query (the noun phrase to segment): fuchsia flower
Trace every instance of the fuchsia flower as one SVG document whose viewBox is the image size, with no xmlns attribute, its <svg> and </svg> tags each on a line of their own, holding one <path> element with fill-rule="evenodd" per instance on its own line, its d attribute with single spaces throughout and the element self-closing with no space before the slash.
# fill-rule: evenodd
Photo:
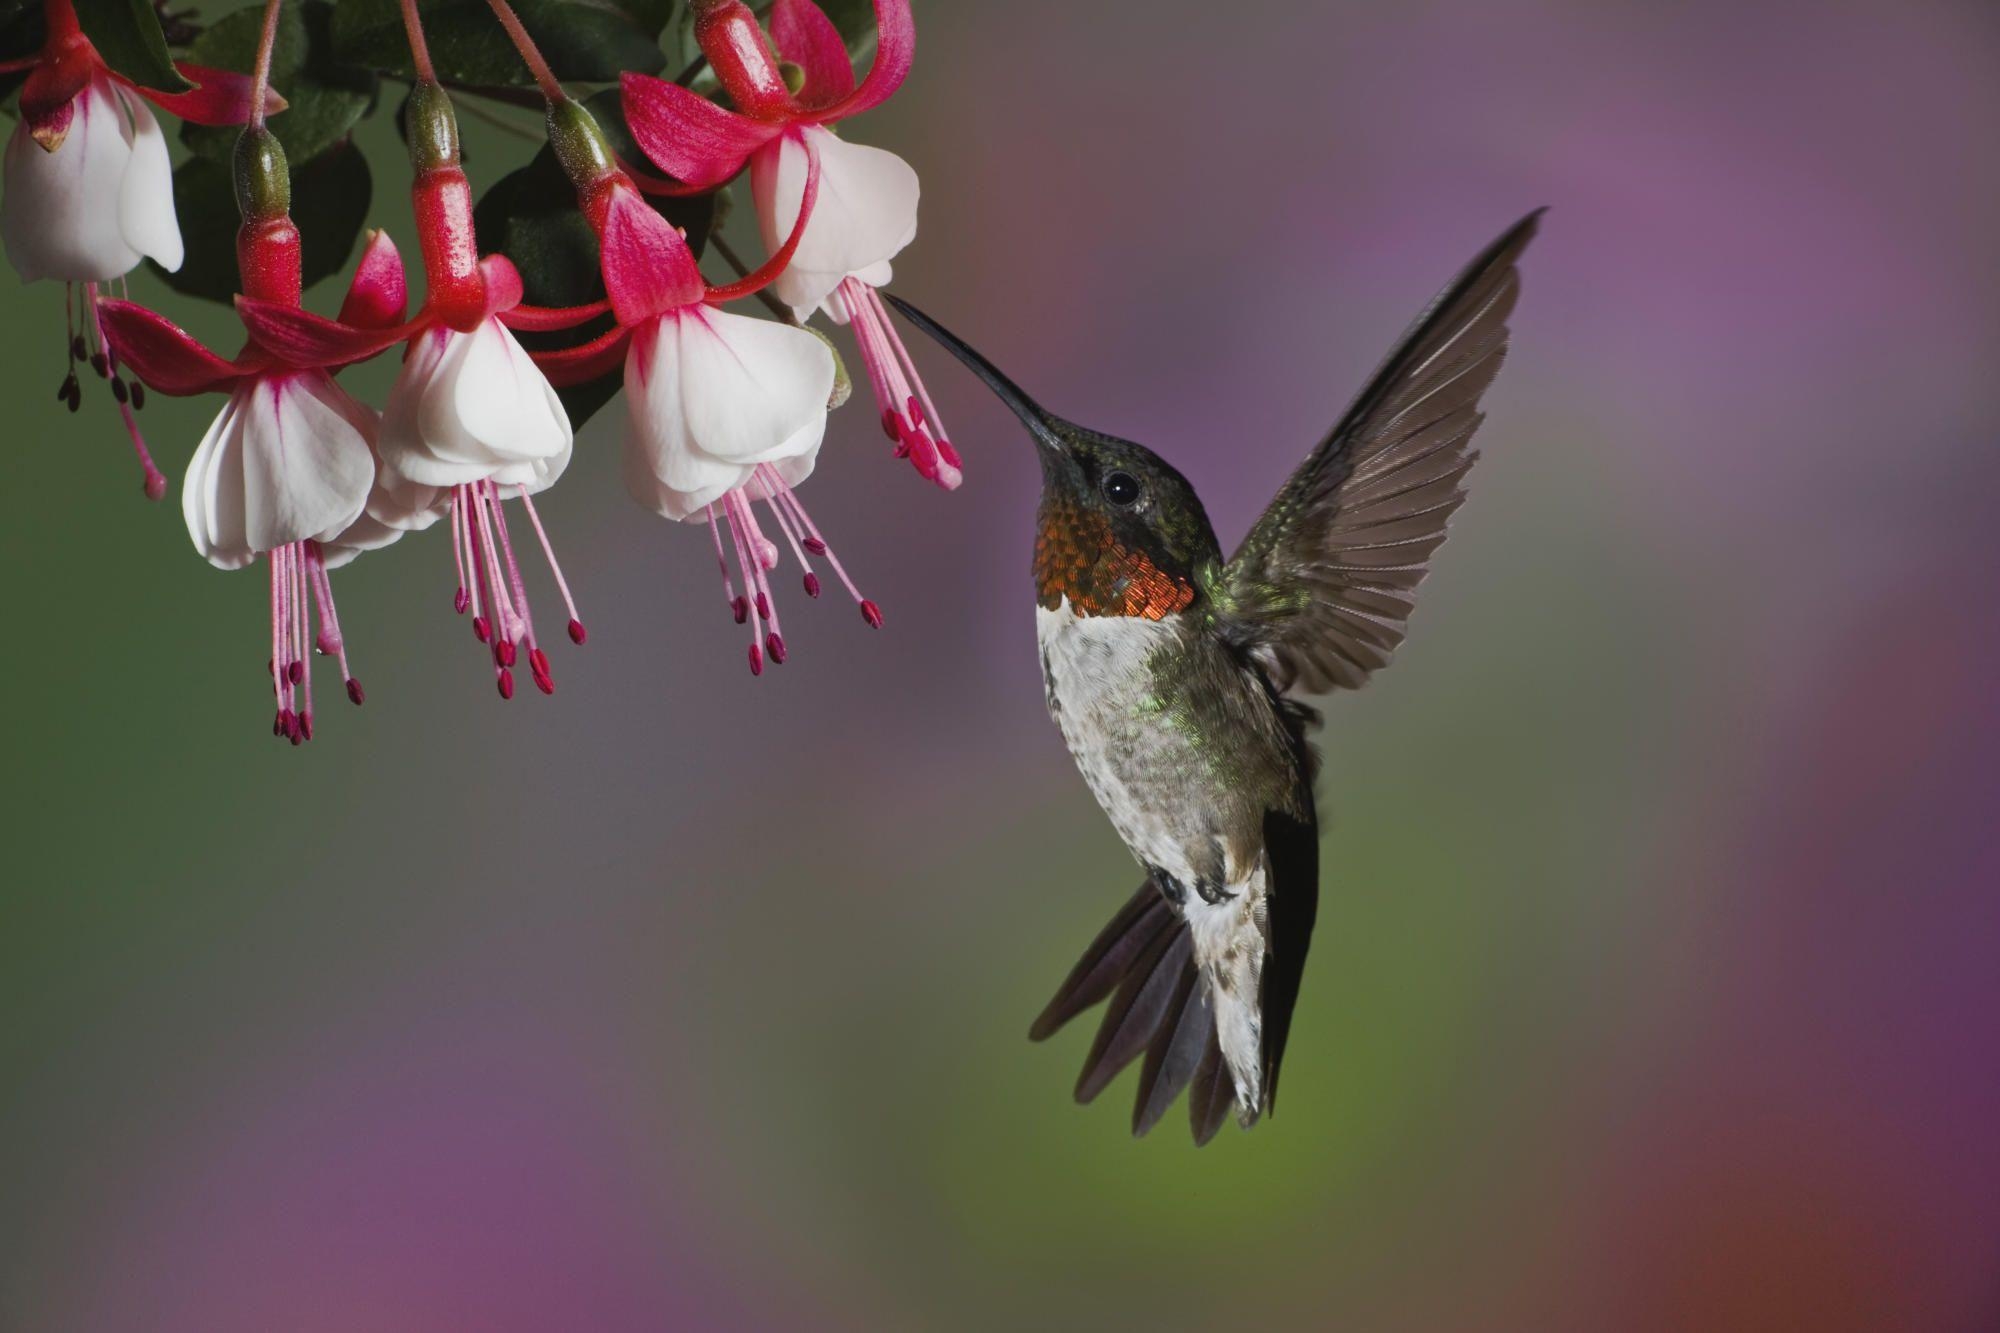
<svg viewBox="0 0 2000 1333">
<path fill-rule="evenodd" d="M 677 84 L 633 72 L 623 75 L 624 108 L 633 134 L 651 161 L 687 187 L 708 188 L 726 181 L 749 165 L 753 198 L 767 248 L 804 227 L 772 291 L 802 319 L 821 309 L 854 329 L 886 433 L 923 476 L 950 490 L 962 482 L 961 462 L 877 292 L 892 277 L 891 259 L 916 237 L 919 184 L 913 169 L 893 153 L 844 141 L 828 127 L 885 101 L 908 76 L 915 36 L 907 0 L 874 0 L 879 36 L 876 59 L 859 87 L 838 31 L 812 0 L 775 0 L 770 27 L 782 57 L 801 71 L 800 89 L 793 93 L 751 10 L 737 0 L 709 0 L 698 7 L 695 36 L 737 110 L 729 111 Z M 816 203 L 808 198 L 808 182 L 816 171 L 821 177 Z"/>
<path fill-rule="evenodd" d="M 513 698 L 515 664 L 525 655 L 537 687 L 546 695 L 555 689 L 550 665 L 539 639 L 502 501 L 518 499 L 566 605 L 568 637 L 581 646 L 588 636 L 531 497 L 559 479 L 572 454 L 573 435 L 567 413 L 547 379 L 505 325 L 523 297 L 520 275 L 504 256 L 477 257 L 469 182 L 457 162 L 456 131 L 441 87 L 421 82 L 412 94 L 411 117 L 430 117 L 430 135 L 412 134 L 413 154 L 423 156 L 413 192 L 427 282 L 426 305 L 406 323 L 399 298 L 393 316 L 378 308 L 329 320 L 286 303 L 240 298 L 238 307 L 254 338 L 289 359 L 311 365 L 361 360 L 406 340 L 404 363 L 382 416 L 374 483 L 361 518 L 338 543 L 344 552 L 369 549 L 449 517 L 457 579 L 453 606 L 460 615 L 471 611 L 474 636 L 490 647 L 496 687 L 502 698 Z M 380 289 L 402 291 L 403 269 L 392 243 L 378 232 L 363 263 Z"/>
<path fill-rule="evenodd" d="M 269 339 L 249 311 L 299 302 L 301 238 L 286 212 L 282 152 L 266 133 L 261 214 L 243 223 L 237 250 L 247 294 L 238 300 L 250 337 L 236 359 L 221 358 L 164 317 L 126 300 L 104 300 L 100 313 L 109 341 L 135 375 L 159 392 L 178 396 L 220 391 L 229 397 L 190 461 L 183 494 L 183 514 L 196 549 L 219 569 L 241 568 L 264 556 L 269 566 L 272 640 L 271 666 L 277 705 L 274 732 L 297 744 L 312 737 L 311 650 L 337 658 L 350 701 L 361 704 L 364 692 L 349 668 L 327 572 L 344 534 L 361 517 L 374 480 L 378 415 L 336 385 L 330 372 L 358 358 L 344 353 L 310 355 L 281 339 Z M 399 265 L 380 262 L 380 237 L 354 276 L 341 314 L 347 323 L 379 326 L 400 321 L 406 298 Z"/>
<path fill-rule="evenodd" d="M 144 98 L 187 120 L 210 125 L 240 124 L 248 117 L 252 85 L 243 75 L 184 64 L 177 68 L 198 86 L 189 92 L 169 93 L 143 88 L 111 70 L 80 28 L 70 0 L 48 0 L 45 6 L 47 37 L 38 55 L 2 68 L 30 70 L 21 92 L 19 120 L 6 146 L 0 232 L 8 260 L 25 282 L 48 278 L 82 288 L 67 308 L 69 368 L 57 395 L 75 411 L 82 403 L 76 364 L 86 362 L 110 384 L 144 473 L 146 494 L 157 500 L 167 483 L 150 456 L 131 411 L 144 400 L 133 398 L 96 321 L 99 285 L 120 278 L 147 257 L 170 271 L 179 269 L 185 253 L 173 205 L 172 167 L 164 136 Z M 272 94 L 266 104 L 275 112 L 284 102 Z"/>
<path fill-rule="evenodd" d="M 563 101 L 550 114 L 569 121 L 557 146 L 578 185 L 584 212 L 597 232 L 608 301 L 564 310 L 518 308 L 500 317 L 516 327 L 549 331 L 609 312 L 614 329 L 576 348 L 536 355 L 556 383 L 579 383 L 607 374 L 623 359 L 626 408 L 624 471 L 628 488 L 638 502 L 677 522 L 702 515 L 711 527 L 727 597 L 737 622 L 751 624 L 750 669 L 760 675 L 766 658 L 782 664 L 787 651 L 768 577 L 779 561 L 779 548 L 762 532 L 752 504 L 762 502 L 802 565 L 807 594 L 816 598 L 821 588 L 809 557 L 824 555 L 872 625 L 880 626 L 881 611 L 855 588 L 794 492 L 811 472 L 822 440 L 836 370 L 832 354 L 816 336 L 798 327 L 736 315 L 719 307 L 765 287 L 790 261 L 804 229 L 802 220 L 766 266 L 722 288 L 708 286 L 684 238 L 640 197 L 629 177 L 614 165 L 599 133 L 582 108 Z M 808 213 L 819 186 L 817 166 L 809 162 L 803 189 Z M 731 578 L 720 532 L 727 526 L 743 591 Z"/>
</svg>

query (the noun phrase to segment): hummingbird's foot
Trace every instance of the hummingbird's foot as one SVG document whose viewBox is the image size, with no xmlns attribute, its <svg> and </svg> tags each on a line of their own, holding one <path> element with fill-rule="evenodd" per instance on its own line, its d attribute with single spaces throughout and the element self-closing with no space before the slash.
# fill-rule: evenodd
<svg viewBox="0 0 2000 1333">
<path fill-rule="evenodd" d="M 1232 900 L 1237 896 L 1225 884 L 1204 877 L 1195 879 L 1193 888 L 1208 906 L 1216 906 Z"/>
</svg>

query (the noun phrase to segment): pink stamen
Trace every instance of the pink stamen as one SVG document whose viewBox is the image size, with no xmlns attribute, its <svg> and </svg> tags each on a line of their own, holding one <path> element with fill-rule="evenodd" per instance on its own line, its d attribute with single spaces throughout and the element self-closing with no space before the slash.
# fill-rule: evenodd
<svg viewBox="0 0 2000 1333">
<path fill-rule="evenodd" d="M 569 587 L 562 572 L 551 543 L 525 486 L 517 487 L 520 500 L 538 539 L 569 616 L 567 631 L 573 643 L 581 647 L 587 641 L 587 632 L 581 620 Z"/>
<path fill-rule="evenodd" d="M 504 558 L 513 605 L 519 615 L 520 631 L 516 637 L 532 650 L 536 642 L 531 610 L 518 564 L 516 560 L 498 491 L 490 480 L 481 483 L 493 516 L 493 526 L 500 539 L 500 551 Z"/>
<path fill-rule="evenodd" d="M 314 737 L 312 659 L 317 651 L 337 658 L 350 700 L 359 705 L 365 696 L 359 683 L 350 673 L 328 574 L 318 542 L 302 541 L 278 547 L 266 553 L 269 569 L 271 608 L 271 657 L 269 666 L 277 707 L 272 733 L 297 745 Z M 319 617 L 318 635 L 314 634 L 314 613 Z"/>
<path fill-rule="evenodd" d="M 958 452 L 947 442 L 941 417 L 875 288 L 850 276 L 838 289 L 842 307 L 854 330 L 881 413 L 883 430 L 896 444 L 895 457 L 908 457 L 921 475 L 946 489 L 955 489 L 963 479 Z"/>
<path fill-rule="evenodd" d="M 757 585 L 756 606 L 761 617 L 769 622 L 770 629 L 764 640 L 771 659 L 775 664 L 783 664 L 786 655 L 781 628 L 767 574 L 778 562 L 777 548 L 762 533 L 747 495 L 738 490 L 729 496 L 740 512 L 748 543 L 757 559 L 752 572 Z"/>
<path fill-rule="evenodd" d="M 863 607 L 863 616 L 873 625 L 879 628 L 881 616 L 878 608 L 869 613 L 874 604 L 862 595 L 796 495 L 769 464 L 762 464 L 760 473 L 774 505 L 784 505 L 807 535 L 806 546 L 826 558 L 855 601 Z"/>
<path fill-rule="evenodd" d="M 84 298 L 89 319 L 88 328 L 93 331 L 102 351 L 106 372 L 110 378 L 120 414 L 143 471 L 143 489 L 148 499 L 156 501 L 164 496 L 168 483 L 154 461 L 133 416 L 133 403 L 118 372 L 118 361 L 115 351 L 104 331 L 98 309 L 97 283 L 86 283 L 84 287 Z"/>
<path fill-rule="evenodd" d="M 450 511 L 455 568 L 459 582 L 453 605 L 460 613 L 472 609 L 475 638 L 489 646 L 497 690 L 503 699 L 513 698 L 514 669 L 525 655 L 537 688 L 546 695 L 555 692 L 548 656 L 539 646 L 524 578 L 503 508 L 504 495 L 497 483 L 484 479 L 454 487 Z M 573 643 L 582 645 L 588 637 L 555 556 L 553 546 L 525 487 L 516 488 L 568 611 L 567 631 Z"/>
<path fill-rule="evenodd" d="M 747 599 L 737 595 L 728 566 L 715 516 L 715 507 L 713 503 L 704 507 L 724 587 L 725 597 L 736 623 L 743 624 L 747 621 L 748 607 Z"/>
<path fill-rule="evenodd" d="M 803 587 L 808 597 L 816 599 L 820 596 L 820 582 L 812 567 L 796 523 L 781 504 L 772 500 L 767 502 L 803 571 Z"/>
<path fill-rule="evenodd" d="M 454 487 L 452 500 L 449 506 L 449 516 L 454 559 L 457 575 L 457 585 L 454 597 L 454 611 L 463 616 L 471 603 L 471 596 L 468 590 L 464 549 L 465 539 L 462 506 L 458 500 L 464 487 Z"/>
<path fill-rule="evenodd" d="M 723 499 L 731 540 L 746 590 L 755 590 L 755 577 L 752 572 L 753 564 L 744 539 L 738 509 L 742 501 L 737 492 L 728 492 Z M 748 619 L 751 629 L 751 641 L 748 655 L 752 675 L 761 675 L 763 666 L 762 621 L 757 606 L 746 596 L 744 600 L 748 607 Z"/>
</svg>

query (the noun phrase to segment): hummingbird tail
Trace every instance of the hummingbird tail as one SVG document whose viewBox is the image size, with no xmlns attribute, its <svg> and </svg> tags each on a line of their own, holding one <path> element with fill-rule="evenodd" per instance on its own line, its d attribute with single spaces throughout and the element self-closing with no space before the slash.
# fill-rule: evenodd
<svg viewBox="0 0 2000 1333">
<path fill-rule="evenodd" d="M 1190 1089 L 1190 1125 L 1197 1145 L 1209 1142 L 1237 1104 L 1235 1084 L 1223 1058 L 1209 992 L 1194 959 L 1194 941 L 1189 927 L 1149 878 L 1097 936 L 1030 1029 L 1031 1040 L 1044 1040 L 1078 1015 L 1104 1001 L 1110 1001 L 1074 1091 L 1078 1102 L 1090 1102 L 1133 1060 L 1145 1055 L 1132 1119 L 1135 1136 L 1146 1134 L 1163 1116 L 1183 1089 Z"/>
</svg>

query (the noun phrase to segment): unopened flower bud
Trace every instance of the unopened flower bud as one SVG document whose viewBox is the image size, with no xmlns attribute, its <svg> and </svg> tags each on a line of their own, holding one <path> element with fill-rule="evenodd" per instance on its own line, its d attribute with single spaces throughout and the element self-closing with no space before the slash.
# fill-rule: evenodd
<svg viewBox="0 0 2000 1333">
<path fill-rule="evenodd" d="M 234 186 L 240 214 L 246 223 L 269 222 L 289 215 L 291 194 L 288 164 L 285 152 L 275 135 L 267 127 L 246 127 L 238 139 L 233 160 Z"/>
<path fill-rule="evenodd" d="M 567 99 L 551 104 L 546 115 L 549 141 L 560 165 L 579 190 L 587 189 L 618 171 L 615 155 L 594 117 L 579 103 Z"/>
<path fill-rule="evenodd" d="M 419 173 L 458 165 L 460 158 L 459 132 L 451 102 L 444 89 L 436 81 L 420 81 L 413 86 L 405 107 L 405 129 L 412 166 Z"/>
</svg>

